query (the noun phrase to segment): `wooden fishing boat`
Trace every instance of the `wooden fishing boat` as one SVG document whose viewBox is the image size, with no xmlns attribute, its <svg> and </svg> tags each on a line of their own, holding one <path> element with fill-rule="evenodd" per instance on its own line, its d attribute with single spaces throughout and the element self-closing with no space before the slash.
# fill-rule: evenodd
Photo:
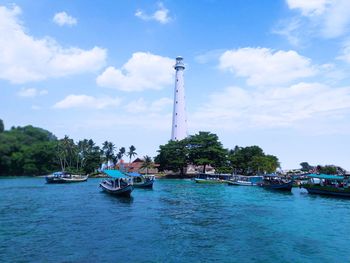
<svg viewBox="0 0 350 263">
<path fill-rule="evenodd" d="M 133 186 L 136 188 L 152 188 L 155 180 L 155 176 L 153 175 L 144 175 L 134 172 L 130 173 L 127 173 L 127 175 L 131 177 L 133 181 Z"/>
<path fill-rule="evenodd" d="M 124 174 L 117 170 L 104 170 L 103 172 L 112 178 L 110 179 L 106 179 L 101 182 L 100 185 L 103 191 L 109 194 L 117 196 L 124 196 L 129 197 L 134 188 L 133 184 L 132 179 Z"/>
<path fill-rule="evenodd" d="M 300 186 L 308 191 L 308 193 L 313 194 L 325 195 L 343 197 L 350 197 L 350 182 L 348 176 L 343 176 L 323 174 L 308 174 L 309 179 L 308 182 L 303 184 Z"/>
<path fill-rule="evenodd" d="M 72 183 L 84 182 L 87 181 L 88 177 L 88 175 L 76 175 L 65 172 L 56 172 L 51 175 L 45 177 L 47 183 L 50 184 Z"/>
<path fill-rule="evenodd" d="M 227 181 L 228 185 L 239 186 L 256 186 L 263 181 L 263 176 L 245 176 L 237 175 L 232 178 L 234 179 Z"/>
<path fill-rule="evenodd" d="M 290 192 L 292 188 L 293 184 L 293 180 L 291 179 L 282 178 L 274 175 L 267 175 L 266 177 L 265 175 L 263 181 L 258 185 L 266 189 L 271 190 L 288 191 Z"/>
<path fill-rule="evenodd" d="M 197 183 L 206 184 L 226 184 L 231 178 L 232 180 L 232 175 L 226 174 L 211 174 L 199 173 L 195 179 L 194 177 L 194 181 Z"/>
</svg>

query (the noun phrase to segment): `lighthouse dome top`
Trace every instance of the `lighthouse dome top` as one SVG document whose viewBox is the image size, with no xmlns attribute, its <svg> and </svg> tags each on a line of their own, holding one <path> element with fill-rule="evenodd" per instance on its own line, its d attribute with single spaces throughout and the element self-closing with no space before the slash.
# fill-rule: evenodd
<svg viewBox="0 0 350 263">
<path fill-rule="evenodd" d="M 183 62 L 183 57 L 179 56 L 177 57 L 176 58 L 176 63 L 174 67 L 176 70 L 179 69 L 185 69 L 185 66 Z"/>
</svg>

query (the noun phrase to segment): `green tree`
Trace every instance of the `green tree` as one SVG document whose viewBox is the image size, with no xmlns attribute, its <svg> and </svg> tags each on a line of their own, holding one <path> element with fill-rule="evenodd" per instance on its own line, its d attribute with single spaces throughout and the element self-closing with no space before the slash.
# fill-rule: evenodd
<svg viewBox="0 0 350 263">
<path fill-rule="evenodd" d="M 136 148 L 132 145 L 129 147 L 129 152 L 128 150 L 127 155 L 129 158 L 129 165 L 131 162 L 132 157 L 137 155 L 136 151 L 135 153 Z"/>
<path fill-rule="evenodd" d="M 229 159 L 235 173 L 246 175 L 251 175 L 265 173 L 270 173 L 275 172 L 279 165 L 278 158 L 272 155 L 265 155 L 263 151 L 260 147 L 256 146 L 240 147 L 236 146 L 233 150 L 230 150 L 229 155 Z"/>
<path fill-rule="evenodd" d="M 94 172 L 100 165 L 102 161 L 101 158 L 101 149 L 97 146 L 95 144 L 91 138 L 89 141 L 88 139 L 88 146 L 86 154 L 85 162 L 83 166 L 83 169 L 86 174 Z"/>
<path fill-rule="evenodd" d="M 0 119 L 0 133 L 4 132 L 4 124 L 2 119 Z"/>
<path fill-rule="evenodd" d="M 300 164 L 301 168 L 302 166 L 301 171 L 303 171 L 307 172 L 313 169 L 314 167 L 308 164 L 310 163 L 306 162 L 303 162 L 301 163 Z"/>
<path fill-rule="evenodd" d="M 104 155 L 105 162 L 106 162 L 108 166 L 109 162 L 109 161 L 113 161 L 115 146 L 112 142 L 105 141 L 103 144 L 102 150 Z"/>
<path fill-rule="evenodd" d="M 121 147 L 119 150 L 119 153 L 118 151 L 117 156 L 118 160 L 122 160 L 123 156 L 125 155 L 126 151 L 125 147 Z"/>
<path fill-rule="evenodd" d="M 150 156 L 146 155 L 145 157 L 144 155 L 142 166 L 141 164 L 141 168 L 147 169 L 146 170 L 146 174 L 148 174 L 148 169 L 152 168 L 154 166 L 152 160 L 152 158 Z"/>
<path fill-rule="evenodd" d="M 12 127 L 10 130 L 0 133 L 0 175 L 37 175 L 50 173 L 58 168 L 58 165 L 55 159 L 55 147 L 57 139 L 53 134 L 43 129 L 34 127 L 29 125 L 30 126 L 18 127 Z"/>
<path fill-rule="evenodd" d="M 158 154 L 155 158 L 155 162 L 159 164 L 159 170 L 162 171 L 167 170 L 171 170 L 175 172 L 179 172 L 182 177 L 188 162 L 188 156 L 187 139 L 179 141 L 169 141 L 167 144 L 159 146 Z"/>
<path fill-rule="evenodd" d="M 62 171 L 71 170 L 72 170 L 74 161 L 76 160 L 77 156 L 76 156 L 78 152 L 77 147 L 72 139 L 69 138 L 66 134 L 64 138 L 59 140 L 57 144 L 56 152 L 59 163 Z"/>
<path fill-rule="evenodd" d="M 217 135 L 209 132 L 199 132 L 198 134 L 190 136 L 187 141 L 189 152 L 189 161 L 195 165 L 203 165 L 203 173 L 205 173 L 206 166 L 210 165 L 213 167 L 218 167 L 222 166 L 225 161 L 227 152 L 223 147 L 219 140 Z"/>
<path fill-rule="evenodd" d="M 327 165 L 323 166 L 319 165 L 317 167 L 317 172 L 323 174 L 338 174 L 338 170 L 336 166 L 332 165 Z"/>
</svg>

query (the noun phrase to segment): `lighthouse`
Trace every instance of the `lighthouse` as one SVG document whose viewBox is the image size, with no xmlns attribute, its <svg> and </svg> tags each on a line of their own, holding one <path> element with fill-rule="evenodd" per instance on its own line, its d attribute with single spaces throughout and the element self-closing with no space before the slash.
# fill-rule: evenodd
<svg viewBox="0 0 350 263">
<path fill-rule="evenodd" d="M 183 57 L 176 57 L 176 63 L 174 67 L 175 71 L 176 71 L 175 76 L 174 102 L 173 111 L 172 129 L 171 140 L 178 141 L 176 140 L 181 140 L 187 137 L 187 122 L 185 102 L 184 78 L 183 76 L 185 67 L 183 61 Z"/>
</svg>

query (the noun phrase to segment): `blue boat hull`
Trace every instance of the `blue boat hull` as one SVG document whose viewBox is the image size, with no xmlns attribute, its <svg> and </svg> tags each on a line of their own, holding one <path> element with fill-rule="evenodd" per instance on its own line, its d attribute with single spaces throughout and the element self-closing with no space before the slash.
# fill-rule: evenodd
<svg viewBox="0 0 350 263">
<path fill-rule="evenodd" d="M 113 188 L 106 184 L 102 182 L 101 184 L 100 182 L 100 187 L 101 187 L 103 191 L 109 194 L 117 196 L 124 196 L 129 197 L 134 188 L 133 185 L 128 185 L 124 187 L 120 188 Z"/>
</svg>

